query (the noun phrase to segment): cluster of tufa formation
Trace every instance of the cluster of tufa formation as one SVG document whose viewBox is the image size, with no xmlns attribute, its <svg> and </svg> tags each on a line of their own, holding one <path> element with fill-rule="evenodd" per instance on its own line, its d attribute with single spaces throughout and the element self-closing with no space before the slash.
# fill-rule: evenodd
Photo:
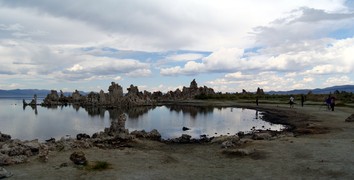
<svg viewBox="0 0 354 180">
<path fill-rule="evenodd" d="M 132 85 L 126 90 L 129 91 L 125 94 L 123 93 L 123 89 L 118 83 L 112 82 L 108 89 L 108 91 L 106 94 L 102 89 L 99 93 L 91 92 L 86 95 L 81 95 L 79 91 L 75 90 L 71 96 L 66 97 L 62 91 L 60 91 L 60 96 L 56 90 L 52 90 L 43 101 L 42 105 L 46 106 L 57 105 L 73 104 L 77 104 L 85 106 L 100 106 L 115 107 L 119 107 L 126 106 L 124 107 L 140 106 L 153 105 L 160 101 L 164 101 L 181 100 L 192 99 L 196 96 L 201 95 L 210 95 L 215 94 L 214 90 L 205 86 L 199 88 L 194 78 L 194 80 L 190 83 L 190 87 L 183 87 L 182 92 L 179 88 L 174 91 L 170 91 L 165 94 L 159 91 L 152 93 L 147 91 L 141 92 L 137 86 Z"/>
<path fill-rule="evenodd" d="M 176 91 L 170 91 L 166 94 L 161 97 L 160 96 L 160 100 L 181 100 L 192 99 L 196 96 L 203 95 L 211 95 L 215 94 L 214 90 L 212 88 L 208 88 L 207 86 L 202 87 L 198 87 L 197 83 L 196 82 L 194 78 L 193 80 L 190 84 L 190 87 L 183 87 L 182 91 L 179 89 L 174 90 Z"/>
</svg>

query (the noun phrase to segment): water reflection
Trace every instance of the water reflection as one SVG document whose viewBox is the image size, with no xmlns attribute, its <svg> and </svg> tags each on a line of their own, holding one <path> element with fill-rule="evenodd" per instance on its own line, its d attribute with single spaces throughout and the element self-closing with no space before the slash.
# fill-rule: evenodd
<svg viewBox="0 0 354 180">
<path fill-rule="evenodd" d="M 85 133 L 91 135 L 111 126 L 112 121 L 116 121 L 123 112 L 128 117 L 124 125 L 129 131 L 140 130 L 150 131 L 156 129 L 159 131 L 164 139 L 179 137 L 183 134 L 188 134 L 195 138 L 199 138 L 201 134 L 210 136 L 226 134 L 235 134 L 240 131 L 249 131 L 252 127 L 276 130 L 281 130 L 283 126 L 271 124 L 262 120 L 262 113 L 254 110 L 228 107 L 192 106 L 144 106 L 128 108 L 82 107 L 78 105 L 57 106 L 45 107 L 40 106 L 28 107 L 17 106 L 16 104 L 21 104 L 21 100 L 4 100 L 0 99 L 0 130 L 2 133 L 11 134 L 12 137 L 26 140 L 39 139 L 59 138 L 66 135 L 70 135 L 74 137 L 79 133 Z M 183 127 L 191 129 L 183 132 Z"/>
<path fill-rule="evenodd" d="M 34 112 L 36 116 L 38 113 L 37 105 L 27 105 L 23 104 L 23 111 L 25 111 L 27 106 L 30 106 Z"/>
<path fill-rule="evenodd" d="M 182 112 L 183 114 L 190 115 L 194 120 L 198 114 L 202 114 L 206 115 L 212 113 L 215 107 L 205 106 L 194 106 L 176 105 L 167 105 L 165 106 L 171 110 L 169 111 Z"/>
</svg>

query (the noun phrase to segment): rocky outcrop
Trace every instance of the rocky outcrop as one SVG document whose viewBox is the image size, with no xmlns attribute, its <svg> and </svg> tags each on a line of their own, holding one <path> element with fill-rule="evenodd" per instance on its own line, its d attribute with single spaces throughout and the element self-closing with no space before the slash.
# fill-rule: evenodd
<svg viewBox="0 0 354 180">
<path fill-rule="evenodd" d="M 151 130 L 153 131 L 147 132 L 145 130 L 137 131 L 138 130 L 131 132 L 131 135 L 133 135 L 138 138 L 144 138 L 152 140 L 160 141 L 161 139 L 161 134 L 155 129 Z"/>
<path fill-rule="evenodd" d="M 0 142 L 5 142 L 11 139 L 11 136 L 6 134 L 2 134 L 0 131 Z"/>
<path fill-rule="evenodd" d="M 263 89 L 262 89 L 258 87 L 256 93 L 258 95 L 264 95 L 265 94 Z"/>
<path fill-rule="evenodd" d="M 38 154 L 40 146 L 40 143 L 36 140 L 28 141 L 24 141 L 8 139 L 9 136 L 5 135 L 6 139 L 5 141 L 1 141 L 0 144 L 0 165 L 8 165 L 22 163 L 27 162 L 28 157 L 33 156 Z M 2 136 L 5 134 L 1 134 Z"/>
<path fill-rule="evenodd" d="M 69 103 L 74 104 L 78 104 L 84 106 L 94 106 L 117 107 L 125 107 L 153 105 L 160 101 L 183 100 L 189 99 L 193 99 L 197 96 L 202 95 L 211 95 L 215 94 L 214 90 L 205 86 L 200 88 L 195 80 L 195 79 L 191 82 L 189 87 L 183 87 L 183 90 L 177 89 L 174 91 L 170 91 L 165 94 L 159 91 L 153 93 L 146 91 L 140 92 L 137 86 L 132 85 L 126 90 L 129 92 L 124 95 L 122 86 L 114 82 L 112 82 L 108 89 L 108 93 L 105 93 L 102 89 L 99 93 L 91 92 L 86 95 L 81 95 L 79 91 L 75 90 L 70 97 L 66 97 L 62 91 L 60 91 L 60 96 L 56 90 L 52 90 L 43 101 L 42 105 L 44 106 L 63 105 Z"/>
<path fill-rule="evenodd" d="M 178 100 L 182 100 L 193 99 L 197 96 L 203 95 L 208 96 L 206 95 L 211 95 L 215 94 L 214 90 L 212 88 L 208 88 L 207 86 L 202 87 L 198 87 L 197 83 L 194 78 L 192 82 L 191 82 L 189 87 L 183 87 L 183 90 L 177 89 L 174 91 L 170 91 L 168 92 L 160 98 L 158 99 L 161 100 L 165 101 Z"/>
<path fill-rule="evenodd" d="M 62 91 L 60 91 L 60 95 L 57 94 L 59 93 L 55 90 L 51 90 L 50 94 L 47 95 L 43 101 L 42 105 L 50 106 L 59 105 L 63 105 L 69 103 L 69 101 L 72 102 L 72 100 L 70 98 L 66 97 Z"/>
</svg>

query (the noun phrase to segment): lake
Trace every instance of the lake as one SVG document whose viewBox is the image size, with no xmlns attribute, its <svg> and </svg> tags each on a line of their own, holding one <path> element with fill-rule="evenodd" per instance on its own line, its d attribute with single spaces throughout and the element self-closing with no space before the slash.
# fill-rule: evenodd
<svg viewBox="0 0 354 180">
<path fill-rule="evenodd" d="M 144 107 L 138 107 L 122 110 L 124 109 L 85 108 L 71 105 L 67 106 L 60 106 L 53 108 L 49 108 L 38 106 L 36 109 L 29 106 L 25 108 L 22 105 L 22 98 L 0 98 L 0 132 L 8 134 L 17 139 L 26 140 L 38 139 L 43 141 L 52 137 L 58 139 L 64 136 L 76 137 L 77 133 L 85 133 L 91 135 L 96 132 L 102 131 L 106 128 L 110 126 L 111 119 L 117 119 L 121 113 L 125 113 L 127 117 L 125 126 L 129 131 L 140 130 L 150 131 L 156 128 L 161 134 L 163 139 L 177 138 L 184 134 L 189 134 L 194 138 L 198 138 L 202 135 L 214 136 L 235 134 L 240 131 L 250 131 L 253 127 L 260 129 L 282 130 L 284 126 L 270 123 L 262 120 L 262 115 L 258 111 L 249 109 L 226 107 L 222 108 L 210 107 L 186 106 L 166 106 Z M 181 130 L 186 127 L 191 129 L 187 131 Z M 27 98 L 27 103 L 31 100 Z"/>
</svg>

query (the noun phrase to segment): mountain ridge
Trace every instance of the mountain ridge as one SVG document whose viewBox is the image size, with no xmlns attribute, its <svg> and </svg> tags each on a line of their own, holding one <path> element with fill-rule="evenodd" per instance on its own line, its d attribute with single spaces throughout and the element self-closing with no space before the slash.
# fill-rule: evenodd
<svg viewBox="0 0 354 180">
<path fill-rule="evenodd" d="M 313 94 L 328 94 L 333 93 L 338 90 L 340 92 L 344 91 L 346 92 L 350 92 L 354 93 L 354 85 L 340 85 L 338 86 L 333 86 L 324 88 L 306 89 L 298 89 L 286 91 L 270 91 L 265 93 L 268 94 L 304 94 L 308 94 L 309 91 L 312 91 Z"/>
</svg>

